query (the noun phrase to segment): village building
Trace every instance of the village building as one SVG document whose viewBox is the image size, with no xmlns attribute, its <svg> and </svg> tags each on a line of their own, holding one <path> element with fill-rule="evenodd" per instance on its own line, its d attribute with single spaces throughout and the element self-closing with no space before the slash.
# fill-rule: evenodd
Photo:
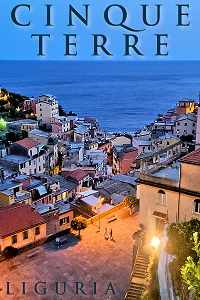
<svg viewBox="0 0 200 300">
<path fill-rule="evenodd" d="M 174 112 L 175 115 L 180 116 L 178 115 L 193 113 L 195 109 L 195 103 L 193 99 L 186 98 L 181 100 L 180 99 L 179 103 L 176 108 Z"/>
<path fill-rule="evenodd" d="M 153 174 L 145 174 L 141 173 L 140 176 L 137 196 L 140 200 L 140 219 L 145 228 L 153 230 L 163 230 L 165 222 L 181 222 L 190 220 L 192 217 L 200 219 L 200 190 L 199 186 L 200 166 L 200 148 L 190 153 L 180 159 L 180 163 L 171 167 L 167 167 Z"/>
<path fill-rule="evenodd" d="M 26 138 L 12 144 L 10 148 L 11 154 L 7 155 L 2 158 L 1 159 L 1 163 L 5 163 L 4 164 L 8 163 L 16 169 L 19 173 L 28 175 L 36 173 L 44 173 L 45 171 L 45 157 L 46 159 L 45 151 L 42 145 L 30 138 Z"/>
<path fill-rule="evenodd" d="M 27 204 L 16 203 L 5 207 L 0 208 L 0 250 L 3 251 L 6 246 L 12 246 L 18 248 L 37 241 L 45 237 L 46 235 L 46 225 L 44 220 L 40 214 L 35 211 L 32 207 Z"/>
<path fill-rule="evenodd" d="M 67 138 L 66 134 L 70 129 L 70 120 L 68 120 L 68 118 L 64 116 L 55 116 L 53 117 L 52 118 L 52 124 L 51 122 L 52 128 L 52 133 L 54 134 L 61 139 L 66 140 L 67 140 Z"/>
<path fill-rule="evenodd" d="M 197 116 L 193 113 L 188 114 L 180 115 L 176 120 L 174 124 L 174 135 L 178 137 L 178 138 L 182 136 L 183 135 L 193 135 L 194 139 L 196 136 L 197 118 Z"/>
<path fill-rule="evenodd" d="M 28 99 L 25 99 L 23 103 L 24 109 L 26 112 L 27 110 L 28 115 L 36 115 L 36 104 L 38 103 L 38 99 L 36 99 L 33 97 L 32 97 Z"/>
<path fill-rule="evenodd" d="M 131 165 L 135 162 L 136 158 L 138 155 L 138 149 L 134 147 L 130 144 L 123 144 L 123 146 L 113 146 L 113 173 L 116 174 L 116 173 L 125 174 L 129 173 L 132 169 L 131 170 Z"/>
<path fill-rule="evenodd" d="M 58 101 L 56 97 L 52 95 L 46 94 L 48 95 L 41 95 L 37 104 L 36 105 L 36 112 L 37 120 L 41 122 L 41 123 L 45 123 L 50 125 L 52 123 L 53 117 L 58 116 Z"/>
</svg>

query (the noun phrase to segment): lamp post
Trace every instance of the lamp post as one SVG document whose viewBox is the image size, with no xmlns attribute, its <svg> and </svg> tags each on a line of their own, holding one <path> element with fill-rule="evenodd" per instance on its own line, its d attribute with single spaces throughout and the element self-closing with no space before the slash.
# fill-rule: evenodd
<svg viewBox="0 0 200 300">
<path fill-rule="evenodd" d="M 151 245 L 156 249 L 157 249 L 160 243 L 160 239 L 158 237 L 154 236 L 153 237 L 151 241 Z"/>
<path fill-rule="evenodd" d="M 104 197 L 99 196 L 99 205 L 98 209 L 99 213 L 99 232 L 100 230 L 100 218 L 101 220 L 100 214 L 100 210 L 103 200 L 104 202 Z"/>
</svg>

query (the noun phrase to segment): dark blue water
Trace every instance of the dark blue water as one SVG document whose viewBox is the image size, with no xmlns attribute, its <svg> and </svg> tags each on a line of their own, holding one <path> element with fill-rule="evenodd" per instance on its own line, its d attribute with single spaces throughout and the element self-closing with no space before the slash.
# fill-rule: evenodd
<svg viewBox="0 0 200 300">
<path fill-rule="evenodd" d="M 168 109 L 175 107 L 179 100 L 186 98 L 191 98 L 198 102 L 198 98 L 200 87 L 200 61 L 168 61 L 162 61 L 158 62 L 148 61 L 111 62 L 101 61 L 97 62 L 65 61 L 0 61 L 0 82 L 1 86 L 12 92 L 18 93 L 23 95 L 36 97 L 42 94 L 52 94 L 58 97 L 59 102 L 66 111 L 72 111 L 77 113 L 79 117 L 83 117 L 87 116 L 98 119 L 102 130 L 117 132 L 133 132 L 144 127 L 147 124 L 155 120 L 158 113 L 166 113 Z"/>
</svg>

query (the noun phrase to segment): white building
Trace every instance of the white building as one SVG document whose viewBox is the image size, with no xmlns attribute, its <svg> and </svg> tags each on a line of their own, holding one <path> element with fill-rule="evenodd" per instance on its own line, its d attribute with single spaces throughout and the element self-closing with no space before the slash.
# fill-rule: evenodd
<svg viewBox="0 0 200 300">
<path fill-rule="evenodd" d="M 38 121 L 42 122 L 43 123 L 51 124 L 52 123 L 52 119 L 54 116 L 58 116 L 58 101 L 56 97 L 48 94 L 49 95 L 43 95 L 39 97 L 39 101 L 36 105 L 36 114 Z"/>
<path fill-rule="evenodd" d="M 174 124 L 174 132 L 173 134 L 179 138 L 180 137 L 183 135 L 193 135 L 195 138 L 196 134 L 197 118 L 195 114 L 191 113 L 190 114 L 180 115 L 176 120 Z"/>
<path fill-rule="evenodd" d="M 7 155 L 1 159 L 3 160 L 1 161 L 7 162 L 10 164 L 8 165 L 15 167 L 19 172 L 19 173 L 28 175 L 38 173 L 45 173 L 46 153 L 43 148 L 44 145 L 40 144 L 36 141 L 30 138 L 26 138 L 24 139 L 19 141 L 12 144 L 11 149 L 11 154 Z"/>
</svg>

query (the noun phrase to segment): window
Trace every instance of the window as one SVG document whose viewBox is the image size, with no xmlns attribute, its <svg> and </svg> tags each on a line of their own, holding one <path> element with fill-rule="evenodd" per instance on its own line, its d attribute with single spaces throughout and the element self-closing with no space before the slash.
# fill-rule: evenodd
<svg viewBox="0 0 200 300">
<path fill-rule="evenodd" d="M 148 150 L 150 150 L 150 146 L 149 145 Z"/>
<path fill-rule="evenodd" d="M 17 187 L 13 188 L 14 195 L 15 194 L 18 192 L 19 192 L 19 187 Z"/>
<path fill-rule="evenodd" d="M 195 134 L 195 130 L 192 130 L 192 134 Z"/>
<path fill-rule="evenodd" d="M 32 156 L 32 150 L 30 150 L 30 156 Z"/>
<path fill-rule="evenodd" d="M 23 240 L 27 239 L 28 237 L 28 231 L 24 231 L 23 234 Z"/>
<path fill-rule="evenodd" d="M 184 123 L 184 126 L 187 126 L 187 123 Z"/>
<path fill-rule="evenodd" d="M 187 130 L 184 130 L 183 133 L 186 134 L 187 134 Z"/>
<path fill-rule="evenodd" d="M 193 123 L 193 127 L 194 126 L 197 124 Z"/>
<path fill-rule="evenodd" d="M 195 199 L 194 202 L 194 212 L 196 213 L 200 213 L 200 199 Z"/>
<path fill-rule="evenodd" d="M 64 224 L 69 223 L 69 216 L 61 219 L 60 220 L 60 226 L 62 226 Z"/>
<path fill-rule="evenodd" d="M 169 145 L 169 141 L 167 141 L 167 145 Z"/>
<path fill-rule="evenodd" d="M 178 128 L 176 131 L 176 133 L 179 133 L 180 132 Z"/>
<path fill-rule="evenodd" d="M 31 161 L 29 161 L 29 166 L 31 166 Z"/>
<path fill-rule="evenodd" d="M 35 230 L 35 235 L 39 235 L 40 233 L 40 227 L 36 227 Z"/>
<path fill-rule="evenodd" d="M 162 205 L 166 205 L 166 195 L 164 191 L 163 190 L 159 190 L 158 192 L 157 199 L 157 203 Z"/>
<path fill-rule="evenodd" d="M 180 122 L 178 122 L 177 125 L 178 127 L 180 124 Z"/>
<path fill-rule="evenodd" d="M 12 244 L 18 243 L 17 242 L 17 235 L 13 235 L 12 238 Z"/>
<path fill-rule="evenodd" d="M 39 165 L 39 171 L 41 171 L 41 167 Z"/>
</svg>

